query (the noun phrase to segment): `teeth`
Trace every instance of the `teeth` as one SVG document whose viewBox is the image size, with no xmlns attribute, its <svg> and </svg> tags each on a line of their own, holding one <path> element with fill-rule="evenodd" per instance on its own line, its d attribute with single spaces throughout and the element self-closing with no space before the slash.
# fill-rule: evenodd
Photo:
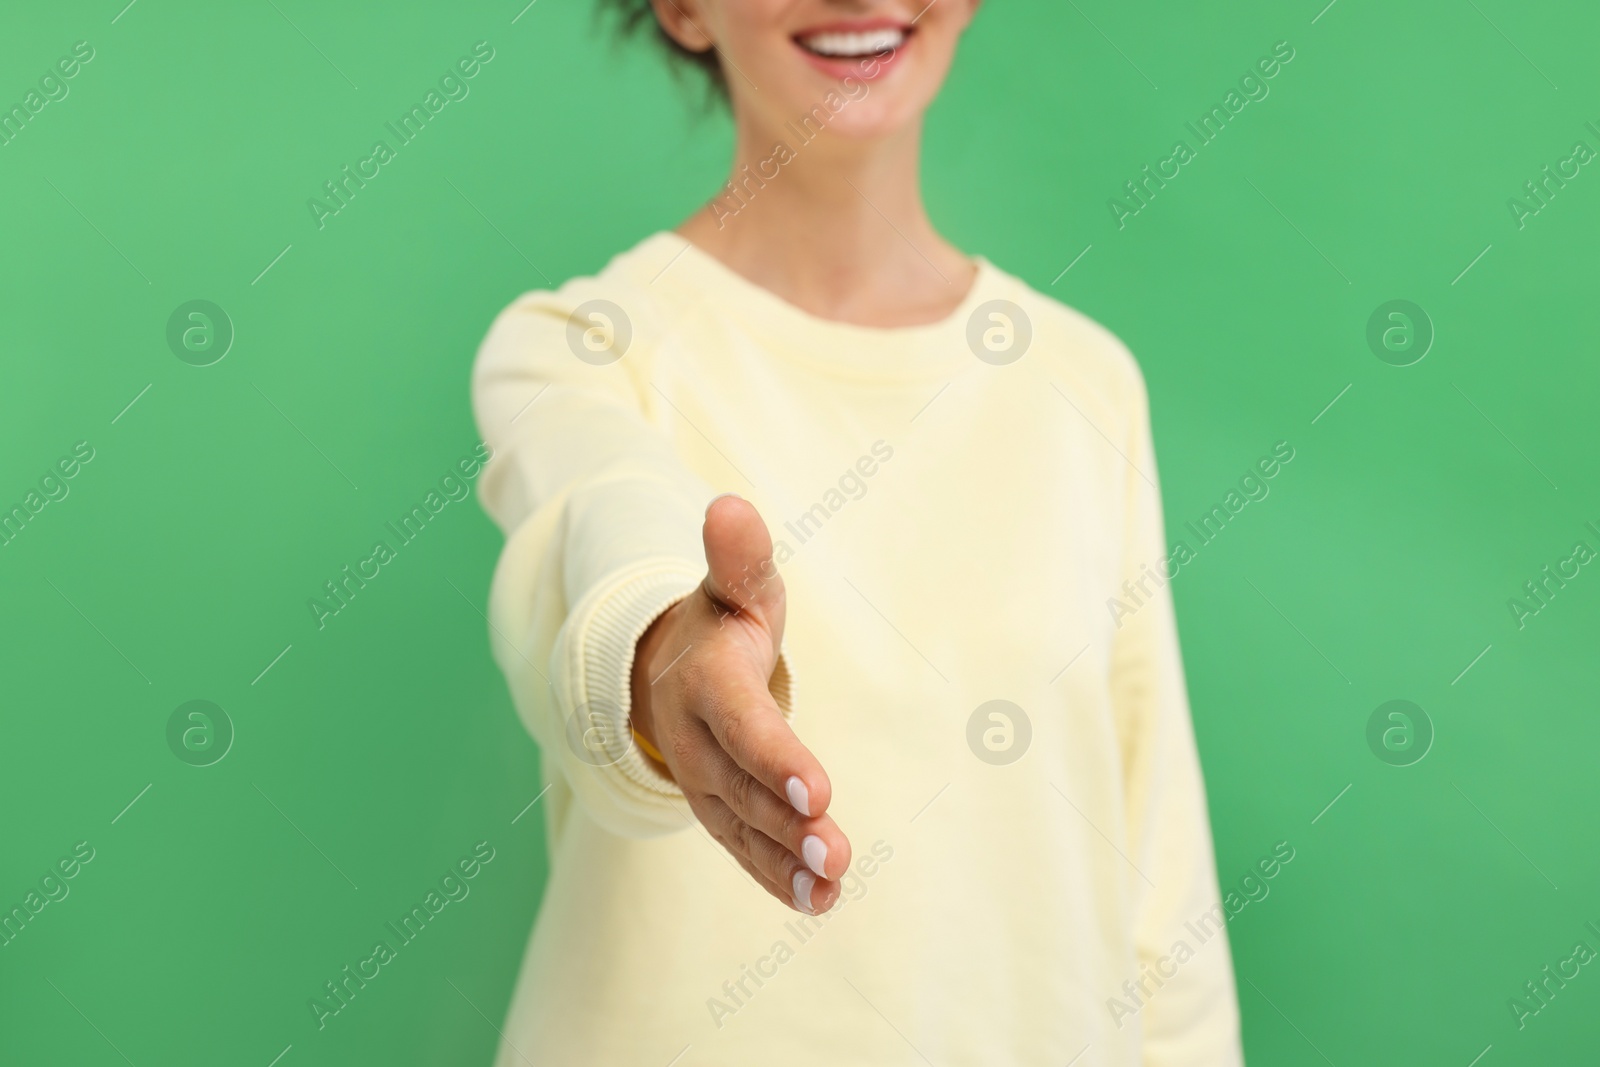
<svg viewBox="0 0 1600 1067">
<path fill-rule="evenodd" d="M 907 36 L 902 30 L 890 28 L 851 33 L 823 32 L 801 37 L 801 44 L 812 52 L 827 56 L 852 58 L 879 54 L 899 47 Z"/>
</svg>

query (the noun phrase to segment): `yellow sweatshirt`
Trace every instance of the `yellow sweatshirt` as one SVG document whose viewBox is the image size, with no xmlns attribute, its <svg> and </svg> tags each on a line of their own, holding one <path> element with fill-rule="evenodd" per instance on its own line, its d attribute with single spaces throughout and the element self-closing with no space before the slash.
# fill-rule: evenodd
<svg viewBox="0 0 1600 1067">
<path fill-rule="evenodd" d="M 1127 349 L 1102 327 L 983 261 L 966 301 L 941 323 L 882 330 L 820 320 L 749 282 L 674 234 L 658 233 L 591 276 L 518 298 L 496 319 L 478 355 L 472 390 L 477 421 L 494 454 L 480 483 L 482 503 L 508 536 L 491 591 L 491 641 L 519 712 L 542 750 L 552 873 L 503 1031 L 500 1067 L 852 1067 L 856 1065 L 1233 1065 L 1242 1062 L 1232 968 L 1170 597 L 1159 561 L 1166 553 L 1143 380 Z M 772 900 L 705 834 L 674 787 L 649 769 L 626 729 L 632 648 L 648 624 L 705 576 L 700 527 L 707 502 L 728 490 L 750 499 L 770 525 L 788 592 L 788 625 L 773 694 L 833 781 L 832 812 L 856 856 L 833 911 L 808 919 Z"/>
</svg>

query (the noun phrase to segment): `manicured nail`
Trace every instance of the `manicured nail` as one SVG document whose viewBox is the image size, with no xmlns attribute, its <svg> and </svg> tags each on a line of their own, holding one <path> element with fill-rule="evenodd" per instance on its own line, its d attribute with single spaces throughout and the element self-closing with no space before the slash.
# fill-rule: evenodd
<svg viewBox="0 0 1600 1067">
<path fill-rule="evenodd" d="M 807 835 L 802 842 L 802 857 L 807 865 L 820 877 L 827 878 L 825 867 L 828 849 L 826 845 L 818 835 Z"/>
<path fill-rule="evenodd" d="M 808 869 L 802 868 L 796 871 L 793 879 L 792 886 L 795 906 L 800 910 L 808 914 L 815 914 L 811 902 L 811 894 L 815 881 L 815 877 Z"/>
<path fill-rule="evenodd" d="M 796 811 L 807 818 L 811 815 L 808 790 L 804 782 L 797 776 L 791 776 L 785 784 L 787 798 Z"/>
<path fill-rule="evenodd" d="M 717 495 L 707 504 L 706 513 L 708 514 L 711 507 L 719 500 L 725 497 L 743 498 L 738 494 L 733 492 L 726 492 Z"/>
</svg>

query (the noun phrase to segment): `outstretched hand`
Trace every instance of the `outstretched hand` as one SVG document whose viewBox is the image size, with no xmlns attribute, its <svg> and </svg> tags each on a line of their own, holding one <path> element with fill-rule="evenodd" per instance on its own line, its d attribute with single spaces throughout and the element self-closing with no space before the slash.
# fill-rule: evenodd
<svg viewBox="0 0 1600 1067">
<path fill-rule="evenodd" d="M 707 510 L 703 532 L 708 574 L 697 590 L 659 617 L 638 641 L 631 679 L 633 728 L 662 755 L 656 769 L 676 782 L 704 827 L 773 897 L 807 914 L 828 910 L 839 898 L 838 882 L 850 864 L 850 843 L 827 812 L 832 785 L 817 758 L 796 738 L 767 687 L 781 646 L 785 615 L 785 586 L 774 565 L 772 538 L 753 504 L 729 494 L 714 500 Z"/>
</svg>

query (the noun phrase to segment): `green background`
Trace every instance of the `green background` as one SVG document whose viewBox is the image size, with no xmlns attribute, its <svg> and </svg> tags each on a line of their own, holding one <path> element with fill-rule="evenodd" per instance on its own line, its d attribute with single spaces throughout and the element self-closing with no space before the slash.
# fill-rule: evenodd
<svg viewBox="0 0 1600 1067">
<path fill-rule="evenodd" d="M 93 44 L 93 58 L 0 154 L 5 387 L 0 392 L 0 504 L 9 509 L 80 439 L 96 456 L 1 554 L 0 905 L 9 910 L 80 839 L 97 855 L 0 955 L 0 1063 L 487 1064 L 546 874 L 537 758 L 490 659 L 483 609 L 500 536 L 473 501 L 451 505 L 320 632 L 305 603 L 474 446 L 467 371 L 486 324 L 515 294 L 581 273 L 689 212 L 721 182 L 730 133 L 642 44 L 615 50 L 594 31 L 589 2 L 321 5 L 295 0 L 215 4 L 112 0 L 11 10 L 0 43 L 0 103 L 17 103 L 77 40 Z M 1586 567 L 1520 630 L 1506 602 L 1600 523 L 1594 432 L 1600 167 L 1587 166 L 1519 230 L 1506 201 L 1581 140 L 1600 149 L 1599 9 L 1570 1 L 1457 0 L 1135 5 L 990 0 L 929 120 L 925 184 L 933 218 L 955 241 L 1110 325 L 1139 356 L 1150 384 L 1171 534 L 1208 509 L 1279 439 L 1296 458 L 1174 582 L 1224 887 L 1286 839 L 1297 856 L 1232 924 L 1247 1055 L 1252 1064 L 1591 1063 L 1600 1033 L 1600 966 L 1590 965 L 1520 1030 L 1506 1002 L 1600 923 L 1596 693 L 1600 568 Z M 306 1003 L 480 840 L 497 850 L 472 887 L 321 1033 Z M 305 203 L 480 39 L 496 49 L 469 89 L 319 231 Z M 1106 203 L 1282 39 L 1296 58 L 1122 230 Z M 203 368 L 177 360 L 165 341 L 168 315 L 193 298 L 220 304 L 238 333 L 227 358 Z M 225 759 L 197 769 L 168 750 L 166 720 L 191 698 L 219 703 L 237 730 Z M 1368 316 L 1397 297 L 1422 306 L 1438 335 L 1424 360 L 1395 368 L 1367 348 Z M 1425 708 L 1437 736 L 1422 762 L 1396 768 L 1367 747 L 1368 716 L 1396 697 Z"/>
</svg>

